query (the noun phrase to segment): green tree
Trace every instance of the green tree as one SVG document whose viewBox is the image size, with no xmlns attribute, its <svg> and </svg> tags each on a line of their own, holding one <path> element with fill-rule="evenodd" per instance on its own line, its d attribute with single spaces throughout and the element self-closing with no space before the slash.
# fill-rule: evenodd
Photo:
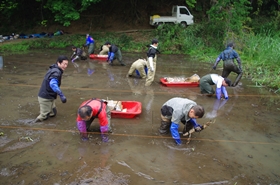
<svg viewBox="0 0 280 185">
<path fill-rule="evenodd" d="M 186 4 L 187 4 L 189 8 L 194 8 L 196 3 L 196 0 L 186 0 Z"/>
<path fill-rule="evenodd" d="M 80 19 L 80 13 L 84 11 L 92 4 L 100 2 L 102 0 L 81 0 L 83 1 L 70 0 L 64 1 L 66 0 L 48 0 L 45 6 L 44 7 L 50 10 L 54 15 L 55 21 L 56 21 L 64 25 L 64 26 L 68 26 L 72 23 L 70 22 L 76 20 Z"/>
<path fill-rule="evenodd" d="M 0 3 L 0 11 L 4 19 L 9 20 L 10 17 L 14 14 L 16 9 L 18 5 L 19 4 L 15 1 L 17 0 L 2 0 Z"/>
<path fill-rule="evenodd" d="M 242 30 L 243 24 L 244 26 L 246 22 L 250 21 L 249 15 L 252 8 L 249 1 L 247 0 L 234 0 L 236 1 L 228 0 L 219 0 L 214 2 L 211 8 L 207 13 L 209 16 L 210 22 L 214 23 L 217 22 L 221 22 L 220 26 L 223 26 L 218 29 L 223 29 L 227 31 L 228 32 L 233 32 L 240 33 Z"/>
</svg>

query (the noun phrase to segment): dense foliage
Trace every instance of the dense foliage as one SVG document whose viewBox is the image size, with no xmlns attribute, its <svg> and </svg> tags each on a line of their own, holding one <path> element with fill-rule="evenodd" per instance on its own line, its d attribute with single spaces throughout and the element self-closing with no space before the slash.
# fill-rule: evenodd
<svg viewBox="0 0 280 185">
<path fill-rule="evenodd" d="M 74 20 L 79 20 L 84 16 L 91 15 L 93 19 L 105 17 L 111 17 L 113 20 L 120 19 L 130 23 L 141 24 L 148 23 L 149 17 L 150 15 L 158 13 L 163 14 L 170 14 L 171 5 L 187 5 L 191 11 L 195 14 L 195 21 L 199 22 L 203 19 L 207 18 L 211 22 L 227 24 L 227 29 L 235 31 L 255 16 L 263 16 L 272 18 L 276 25 L 270 24 L 279 28 L 279 18 L 280 0 L 238 0 L 234 1 L 230 0 L 163 0 L 154 1 L 142 0 L 82 0 L 78 1 L 70 0 L 27 0 L 23 1 L 13 0 L 2 0 L 0 3 L 0 20 L 1 24 L 6 26 L 1 26 L 0 32 L 7 31 L 15 26 L 20 27 L 20 29 L 28 28 L 41 25 L 42 26 L 47 26 L 55 23 L 56 22 L 65 26 L 69 26 Z"/>
</svg>

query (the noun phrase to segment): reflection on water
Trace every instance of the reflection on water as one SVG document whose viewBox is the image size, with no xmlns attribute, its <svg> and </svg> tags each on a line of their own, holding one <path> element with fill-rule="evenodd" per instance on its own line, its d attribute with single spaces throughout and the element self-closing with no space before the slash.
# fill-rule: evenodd
<svg viewBox="0 0 280 185">
<path fill-rule="evenodd" d="M 0 56 L 0 70 L 4 69 L 3 68 L 3 62 L 4 64 L 3 58 L 4 57 Z"/>
<path fill-rule="evenodd" d="M 139 54 L 127 53 L 122 55 L 128 66 L 110 66 L 105 62 L 93 60 L 81 61 L 78 69 L 71 65 L 64 71 L 61 88 L 69 101 L 65 104 L 57 101 L 58 112 L 57 116 L 40 123 L 30 124 L 29 120 L 34 119 L 39 111 L 37 96 L 43 77 L 49 65 L 53 63 L 60 53 L 46 52 L 42 53 L 38 52 L 27 54 L 5 56 L 5 64 L 0 73 L 0 100 L 2 108 L 0 112 L 0 176 L 2 184 L 80 184 L 111 184 L 115 185 L 138 184 L 195 184 L 199 185 L 222 184 L 280 184 L 279 165 L 280 161 L 279 154 L 280 149 L 279 124 L 279 96 L 273 94 L 262 88 L 253 88 L 249 80 L 243 79 L 238 87 L 228 88 L 229 100 L 217 100 L 213 97 L 209 98 L 201 95 L 199 88 L 172 88 L 161 85 L 158 80 L 164 76 L 190 76 L 196 73 L 201 77 L 209 73 L 212 65 L 205 63 L 192 62 L 185 55 L 159 55 L 157 69 L 154 83 L 148 87 L 144 87 L 145 79 L 131 78 L 125 78 L 131 64 L 139 58 Z M 133 119 L 111 119 L 114 131 L 110 136 L 110 142 L 102 143 L 99 132 L 92 133 L 88 142 L 81 141 L 77 130 L 75 121 L 78 107 L 83 100 L 94 97 L 117 100 L 136 101 L 142 102 L 142 114 Z M 183 97 L 191 99 L 204 106 L 206 115 L 198 121 L 201 125 L 214 118 L 215 122 L 202 132 L 192 134 L 191 142 L 186 146 L 188 137 L 182 137 L 183 146 L 176 146 L 171 135 L 159 136 L 158 129 L 160 122 L 160 109 L 163 103 L 173 97 Z M 181 123 L 180 132 L 184 128 Z M 222 74 L 218 69 L 217 73 Z M 33 140 L 25 139 L 29 137 Z"/>
</svg>

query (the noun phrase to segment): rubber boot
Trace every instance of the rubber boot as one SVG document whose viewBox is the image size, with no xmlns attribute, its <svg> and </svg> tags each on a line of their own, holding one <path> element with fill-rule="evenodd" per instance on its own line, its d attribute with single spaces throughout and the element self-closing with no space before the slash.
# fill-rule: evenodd
<svg viewBox="0 0 280 185">
<path fill-rule="evenodd" d="M 159 133 L 164 135 L 169 133 L 171 124 L 171 122 L 161 121 L 161 125 L 159 129 Z"/>
<path fill-rule="evenodd" d="M 239 73 L 235 80 L 233 84 L 232 85 L 234 88 L 237 84 L 238 86 L 238 84 L 242 77 L 243 73 L 242 71 L 240 74 Z"/>
<path fill-rule="evenodd" d="M 55 117 L 57 113 L 57 110 L 55 106 L 52 110 L 53 114 L 52 113 L 48 116 L 51 117 Z"/>
</svg>

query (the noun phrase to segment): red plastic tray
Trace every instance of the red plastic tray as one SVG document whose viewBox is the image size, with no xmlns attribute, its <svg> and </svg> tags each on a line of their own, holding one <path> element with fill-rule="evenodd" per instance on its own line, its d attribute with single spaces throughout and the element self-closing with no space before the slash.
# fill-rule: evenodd
<svg viewBox="0 0 280 185">
<path fill-rule="evenodd" d="M 104 60 L 107 60 L 108 56 L 109 55 L 102 55 L 94 54 L 90 54 L 90 59 Z"/>
<path fill-rule="evenodd" d="M 197 87 L 199 86 L 199 82 L 166 82 L 168 81 L 164 78 L 161 78 L 160 80 L 162 84 L 168 87 Z"/>
<path fill-rule="evenodd" d="M 116 118 L 132 118 L 136 117 L 136 116 L 141 114 L 142 109 L 142 105 L 141 102 L 133 101 L 122 101 L 122 103 L 123 109 L 127 109 L 127 112 L 118 111 L 114 110 L 111 111 L 111 117 Z"/>
</svg>

